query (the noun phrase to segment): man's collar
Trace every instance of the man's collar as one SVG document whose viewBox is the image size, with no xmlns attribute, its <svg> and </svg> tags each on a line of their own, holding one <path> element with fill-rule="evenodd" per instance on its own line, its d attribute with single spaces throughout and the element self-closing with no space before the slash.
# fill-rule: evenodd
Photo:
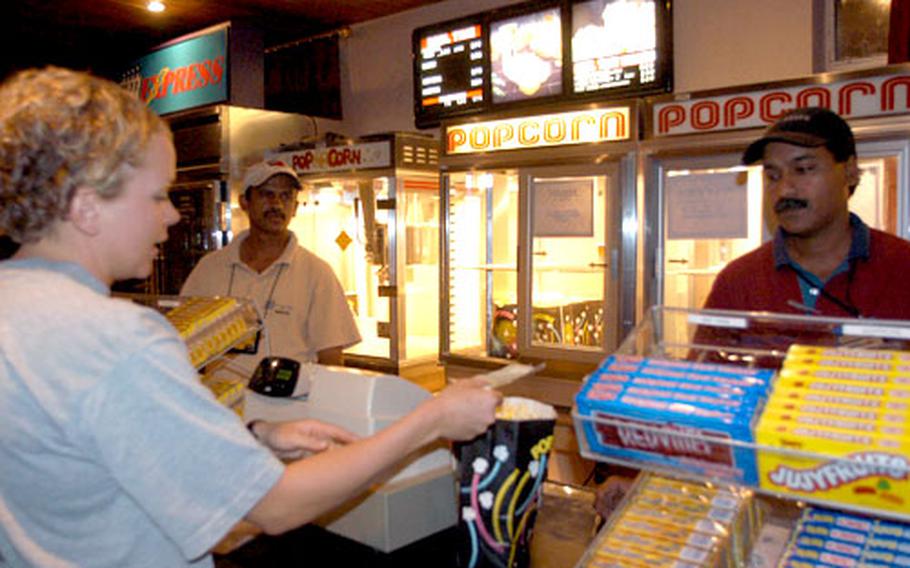
<svg viewBox="0 0 910 568">
<path fill-rule="evenodd" d="M 862 220 L 859 216 L 851 212 L 849 215 L 849 222 L 852 233 L 851 245 L 848 254 L 847 260 L 852 261 L 858 259 L 868 259 L 870 255 L 870 229 Z M 793 264 L 786 249 L 786 236 L 782 228 L 778 228 L 773 241 L 773 256 L 776 269 L 780 269 L 788 265 Z"/>
<path fill-rule="evenodd" d="M 280 257 L 273 264 L 280 264 L 289 265 L 291 261 L 294 252 L 297 247 L 298 243 L 295 232 L 288 230 L 289 236 L 288 242 Z"/>
<path fill-rule="evenodd" d="M 298 245 L 298 241 L 296 235 L 293 231 L 289 230 L 289 239 L 287 244 L 279 257 L 265 270 L 268 271 L 274 266 L 285 265 L 289 265 L 293 255 Z M 245 266 L 240 257 L 240 246 L 245 239 L 249 237 L 249 229 L 241 231 L 229 244 L 229 253 L 231 263 Z"/>
</svg>

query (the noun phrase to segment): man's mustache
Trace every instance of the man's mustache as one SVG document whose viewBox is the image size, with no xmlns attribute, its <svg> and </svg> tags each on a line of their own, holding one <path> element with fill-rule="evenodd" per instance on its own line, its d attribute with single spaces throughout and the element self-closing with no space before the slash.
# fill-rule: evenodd
<svg viewBox="0 0 910 568">
<path fill-rule="evenodd" d="M 800 209 L 808 207 L 808 203 L 805 199 L 789 198 L 784 198 L 777 201 L 774 206 L 774 210 L 777 214 L 790 209 Z"/>
<path fill-rule="evenodd" d="M 282 219 L 285 219 L 285 215 L 283 211 L 279 209 L 269 209 L 264 212 L 264 217 L 276 216 Z"/>
</svg>

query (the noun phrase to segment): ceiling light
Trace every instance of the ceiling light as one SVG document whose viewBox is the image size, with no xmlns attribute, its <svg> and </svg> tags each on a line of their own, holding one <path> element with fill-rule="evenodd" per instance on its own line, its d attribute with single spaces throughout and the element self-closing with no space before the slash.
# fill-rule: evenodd
<svg viewBox="0 0 910 568">
<path fill-rule="evenodd" d="M 159 0 L 150 0 L 147 5 L 147 9 L 152 12 L 162 12 L 165 10 L 165 6 L 163 2 Z"/>
</svg>

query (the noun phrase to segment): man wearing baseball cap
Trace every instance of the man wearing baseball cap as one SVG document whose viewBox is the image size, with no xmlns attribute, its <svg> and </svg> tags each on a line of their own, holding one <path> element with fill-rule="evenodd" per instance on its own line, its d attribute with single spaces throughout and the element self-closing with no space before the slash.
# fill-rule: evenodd
<svg viewBox="0 0 910 568">
<path fill-rule="evenodd" d="M 910 299 L 905 278 L 910 274 L 910 242 L 871 228 L 848 210 L 848 201 L 860 181 L 854 136 L 848 124 L 837 114 L 822 108 L 801 108 L 786 113 L 743 152 L 743 164 L 763 163 L 765 210 L 770 213 L 777 228 L 774 240 L 732 261 L 717 277 L 704 307 L 710 309 L 770 312 L 841 317 L 865 317 L 910 320 Z M 744 330 L 699 325 L 692 343 L 717 347 L 717 354 L 696 348 L 689 357 L 720 362 L 727 360 L 723 347 L 753 347 L 786 349 L 794 340 L 795 328 L 775 329 L 773 323 Z M 609 477 L 598 489 L 594 508 L 606 519 L 632 484 L 631 472 Z"/>
<path fill-rule="evenodd" d="M 246 170 L 239 202 L 249 219 L 249 230 L 241 232 L 228 246 L 203 257 L 184 283 L 180 295 L 233 296 L 253 299 L 264 322 L 264 331 L 254 355 L 238 356 L 233 360 L 251 375 L 259 361 L 266 356 L 288 357 L 299 361 L 342 365 L 342 350 L 361 340 L 342 287 L 330 266 L 316 255 L 300 246 L 288 226 L 297 209 L 297 194 L 301 186 L 295 171 L 284 162 L 267 160 L 253 165 Z"/>
<path fill-rule="evenodd" d="M 764 196 L 766 207 L 777 229 L 774 240 L 732 262 L 717 276 L 704 308 L 776 312 L 843 317 L 866 317 L 910 320 L 910 296 L 905 279 L 910 272 L 910 242 L 867 226 L 859 217 L 848 210 L 848 201 L 858 185 L 860 176 L 853 133 L 847 123 L 835 113 L 823 108 L 799 108 L 786 113 L 743 153 L 744 164 L 762 163 L 764 174 Z"/>
</svg>

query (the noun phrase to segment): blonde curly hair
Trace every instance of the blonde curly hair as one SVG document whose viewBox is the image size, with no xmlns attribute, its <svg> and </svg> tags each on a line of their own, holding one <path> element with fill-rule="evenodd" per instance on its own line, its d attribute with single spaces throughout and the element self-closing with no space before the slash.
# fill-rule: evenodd
<svg viewBox="0 0 910 568">
<path fill-rule="evenodd" d="M 52 66 L 41 69 L 30 69 L 17 73 L 0 86 L 0 229 L 0 234 L 6 233 L 19 243 L 35 242 L 47 233 L 55 222 L 65 218 L 77 187 L 90 187 L 105 199 L 115 198 L 122 190 L 126 173 L 124 165 L 139 167 L 151 137 L 159 133 L 171 134 L 167 124 L 136 97 L 113 82 L 81 72 Z"/>
</svg>

